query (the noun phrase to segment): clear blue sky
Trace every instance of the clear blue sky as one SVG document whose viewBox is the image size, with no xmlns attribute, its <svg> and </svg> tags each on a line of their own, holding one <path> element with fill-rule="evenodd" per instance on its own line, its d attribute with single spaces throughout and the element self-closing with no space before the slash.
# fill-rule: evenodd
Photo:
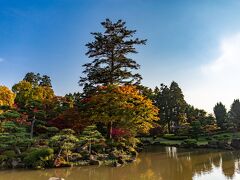
<svg viewBox="0 0 240 180">
<path fill-rule="evenodd" d="M 26 73 L 31 71 L 49 75 L 52 81 L 55 92 L 59 95 L 80 90 L 77 83 L 82 71 L 81 65 L 90 60 L 85 55 L 86 49 L 85 44 L 92 40 L 89 32 L 101 31 L 100 22 L 107 18 L 114 20 L 121 19 L 125 20 L 129 29 L 137 29 L 137 37 L 149 39 L 146 46 L 138 48 L 139 54 L 134 56 L 141 66 L 140 72 L 143 77 L 143 84 L 152 87 L 164 83 L 168 84 L 173 80 L 177 81 L 182 88 L 189 103 L 211 111 L 212 107 L 216 101 L 223 101 L 228 107 L 234 98 L 240 98 L 240 85 L 230 79 L 240 75 L 233 72 L 240 63 L 240 15 L 240 1 L 236 0 L 0 0 L 0 83 L 9 87 L 21 80 Z M 226 66 L 230 60 L 230 67 Z M 226 73 L 229 76 L 221 76 Z"/>
</svg>

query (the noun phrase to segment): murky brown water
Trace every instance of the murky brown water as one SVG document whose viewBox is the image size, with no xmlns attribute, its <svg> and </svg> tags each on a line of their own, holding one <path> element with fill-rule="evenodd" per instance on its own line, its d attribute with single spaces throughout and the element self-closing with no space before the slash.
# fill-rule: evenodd
<svg viewBox="0 0 240 180">
<path fill-rule="evenodd" d="M 222 180 L 229 179 L 240 180 L 240 152 L 204 150 L 193 150 L 179 149 L 172 147 L 155 147 L 157 146 L 148 148 L 148 149 L 140 154 L 136 162 L 119 168 L 103 167 L 85 167 L 69 168 L 53 169 L 33 171 L 25 170 L 16 170 L 0 171 L 0 180 L 48 180 L 48 178 L 54 176 L 63 177 L 67 180 L 193 180 Z"/>
</svg>

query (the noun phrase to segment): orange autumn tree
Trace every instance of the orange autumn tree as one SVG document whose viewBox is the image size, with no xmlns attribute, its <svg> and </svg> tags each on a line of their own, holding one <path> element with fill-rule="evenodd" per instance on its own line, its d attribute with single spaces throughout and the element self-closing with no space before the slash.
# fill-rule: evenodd
<svg viewBox="0 0 240 180">
<path fill-rule="evenodd" d="M 112 137 L 112 131 L 113 127 L 118 128 L 126 129 L 133 137 L 138 133 L 147 133 L 153 126 L 155 120 L 158 120 L 158 109 L 153 105 L 152 101 L 145 97 L 141 95 L 139 91 L 135 86 L 129 85 L 120 86 L 114 85 L 110 85 L 108 86 L 99 86 L 95 92 L 90 98 L 86 99 L 83 106 L 84 108 L 84 113 L 94 122 L 99 122 L 105 124 L 108 128 L 108 133 L 110 140 Z"/>
</svg>

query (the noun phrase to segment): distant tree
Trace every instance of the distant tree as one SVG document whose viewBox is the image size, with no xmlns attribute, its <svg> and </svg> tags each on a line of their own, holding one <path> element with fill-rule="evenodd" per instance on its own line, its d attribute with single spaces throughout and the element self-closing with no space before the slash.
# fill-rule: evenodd
<svg viewBox="0 0 240 180">
<path fill-rule="evenodd" d="M 51 102 L 54 96 L 54 92 L 52 88 L 47 86 L 37 86 L 39 85 L 33 86 L 30 82 L 23 80 L 16 84 L 12 87 L 12 91 L 16 94 L 15 102 L 22 107 L 29 103 L 27 102 L 35 101 L 39 101 L 42 103 L 46 103 Z"/>
<path fill-rule="evenodd" d="M 139 74 L 133 72 L 130 70 L 136 70 L 140 68 L 140 65 L 136 63 L 137 62 L 127 55 L 137 53 L 137 52 L 134 46 L 137 45 L 142 45 L 146 43 L 146 40 L 141 40 L 133 37 L 137 30 L 128 30 L 126 26 L 124 21 L 119 20 L 115 23 L 107 19 L 101 24 L 105 30 L 103 33 L 99 32 L 91 33 L 94 37 L 94 41 L 87 44 L 86 45 L 88 49 L 87 56 L 94 59 L 92 62 L 84 64 L 83 66 L 85 69 L 82 74 L 86 74 L 86 77 L 81 77 L 79 83 L 80 86 L 84 86 L 85 92 L 95 88 L 97 86 L 105 86 L 111 84 L 139 83 L 142 78 Z"/>
<path fill-rule="evenodd" d="M 34 72 L 31 72 L 27 73 L 23 79 L 25 81 L 30 83 L 34 86 L 37 86 L 38 85 L 40 80 L 41 80 L 41 77 L 39 73 L 35 74 Z"/>
<path fill-rule="evenodd" d="M 16 84 L 12 87 L 12 91 L 16 94 L 15 102 L 22 107 L 23 106 L 27 104 L 29 100 L 31 100 L 33 95 L 32 92 L 32 84 L 30 82 L 23 80 Z"/>
<path fill-rule="evenodd" d="M 49 76 L 45 75 L 43 75 L 39 84 L 41 86 L 43 86 L 52 87 L 51 80 Z"/>
<path fill-rule="evenodd" d="M 200 120 L 205 119 L 206 115 L 207 117 L 207 112 L 201 109 L 196 108 L 193 106 L 188 104 L 185 111 L 187 119 L 187 122 L 190 123 L 196 120 Z"/>
<path fill-rule="evenodd" d="M 173 81 L 169 87 L 163 84 L 161 84 L 160 89 L 156 88 L 155 89 L 154 102 L 159 109 L 160 109 L 160 114 L 159 112 L 160 119 L 159 123 L 163 125 L 167 125 L 168 133 L 170 133 L 177 129 L 181 125 L 186 123 L 186 117 L 185 112 L 187 105 L 184 99 L 184 95 L 183 95 L 182 91 L 176 82 Z"/>
<path fill-rule="evenodd" d="M 186 119 L 185 114 L 185 112 L 187 104 L 185 100 L 184 101 L 184 96 L 181 89 L 177 83 L 173 81 L 170 86 L 169 91 L 170 89 L 170 108 L 171 110 L 170 117 L 174 123 L 177 127 L 181 125 L 185 120 Z"/>
<path fill-rule="evenodd" d="M 158 89 L 158 91 L 155 89 L 156 94 L 155 95 L 154 102 L 156 106 L 160 109 L 159 114 L 159 120 L 160 118 L 159 124 L 163 126 L 167 125 L 168 133 L 170 133 L 171 132 L 172 122 L 170 118 L 171 109 L 170 108 L 170 91 L 168 87 L 166 85 L 162 84 L 160 85 L 160 89 Z"/>
<path fill-rule="evenodd" d="M 41 75 L 39 73 L 35 74 L 34 72 L 30 72 L 28 73 L 27 73 L 23 79 L 23 80 L 28 82 L 32 84 L 34 86 L 45 86 L 52 87 L 51 82 L 51 80 L 49 76 L 45 75 L 44 74 L 41 78 Z"/>
<path fill-rule="evenodd" d="M 216 119 L 218 127 L 219 127 L 223 130 L 226 130 L 227 126 L 226 127 L 227 123 L 226 125 L 227 121 L 227 111 L 225 106 L 220 102 L 216 104 L 214 108 L 214 112 Z"/>
<path fill-rule="evenodd" d="M 240 103 L 239 99 L 235 99 L 231 106 L 231 108 L 229 112 L 229 117 L 231 122 L 232 121 L 233 124 L 235 129 L 236 129 L 240 128 Z"/>
</svg>

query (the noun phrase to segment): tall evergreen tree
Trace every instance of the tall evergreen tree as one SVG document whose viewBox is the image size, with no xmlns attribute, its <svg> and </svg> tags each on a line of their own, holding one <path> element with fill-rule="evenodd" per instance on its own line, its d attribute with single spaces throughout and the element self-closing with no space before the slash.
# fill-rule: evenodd
<svg viewBox="0 0 240 180">
<path fill-rule="evenodd" d="M 240 103 L 239 99 L 235 99 L 232 105 L 231 104 L 231 108 L 229 112 L 229 117 L 233 124 L 235 129 L 240 128 Z"/>
<path fill-rule="evenodd" d="M 94 41 L 87 44 L 86 45 L 88 49 L 87 56 L 94 59 L 92 62 L 84 64 L 83 67 L 86 69 L 82 72 L 87 75 L 79 79 L 79 85 L 84 87 L 85 92 L 92 89 L 99 85 L 120 84 L 135 83 L 139 83 L 142 78 L 139 74 L 131 71 L 132 70 L 136 70 L 140 68 L 140 65 L 134 60 L 127 55 L 137 53 L 135 45 L 144 45 L 146 42 L 146 40 L 141 40 L 133 37 L 137 30 L 128 30 L 126 26 L 124 21 L 120 20 L 114 23 L 108 19 L 104 20 L 101 24 L 105 30 L 103 33 L 99 32 L 91 33 L 94 37 Z"/>
<path fill-rule="evenodd" d="M 225 106 L 220 102 L 216 104 L 214 108 L 214 112 L 216 119 L 218 127 L 219 127 L 223 130 L 224 130 L 228 127 L 226 126 L 227 120 L 227 111 Z"/>
<path fill-rule="evenodd" d="M 155 96 L 154 101 L 156 106 L 160 109 L 160 114 L 159 112 L 160 119 L 159 123 L 164 126 L 167 125 L 167 128 L 169 133 L 173 132 L 174 128 L 176 128 L 186 121 L 186 117 L 185 112 L 187 104 L 186 103 L 184 99 L 184 96 L 181 89 L 176 82 L 173 81 L 170 86 L 170 88 L 163 84 L 162 83 L 160 89 L 156 88 L 155 89 Z"/>
<path fill-rule="evenodd" d="M 174 123 L 175 126 L 177 127 L 182 124 L 181 123 L 185 121 L 186 118 L 185 113 L 186 108 L 187 104 L 185 100 L 184 101 L 184 96 L 181 89 L 178 84 L 174 81 L 173 81 L 170 86 L 170 106 L 171 112 L 170 117 Z"/>
<path fill-rule="evenodd" d="M 169 133 L 171 132 L 171 128 L 172 122 L 170 118 L 170 110 L 169 106 L 170 102 L 170 90 L 166 85 L 162 84 L 161 83 L 160 88 L 161 89 L 155 88 L 155 99 L 154 101 L 156 106 L 160 109 L 159 113 L 159 117 L 160 119 L 159 124 L 163 126 L 167 125 L 167 129 Z"/>
</svg>

